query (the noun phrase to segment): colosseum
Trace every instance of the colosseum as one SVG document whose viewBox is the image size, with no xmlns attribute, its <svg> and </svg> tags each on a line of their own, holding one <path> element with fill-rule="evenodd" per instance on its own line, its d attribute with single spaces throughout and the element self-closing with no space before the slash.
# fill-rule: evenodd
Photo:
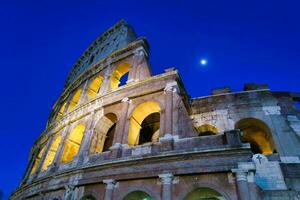
<svg viewBox="0 0 300 200">
<path fill-rule="evenodd" d="M 53 107 L 44 131 L 35 142 L 30 153 L 29 163 L 19 186 L 11 195 L 9 199 L 52 200 L 205 200 L 219 200 L 300 199 L 300 111 L 295 104 L 300 102 L 300 93 L 286 92 L 271 92 L 267 85 L 259 84 L 245 84 L 243 91 L 233 92 L 227 87 L 213 90 L 210 96 L 190 98 L 185 88 L 178 71 L 174 68 L 166 69 L 163 74 L 152 75 L 149 63 L 149 44 L 145 38 L 137 37 L 132 27 L 124 21 L 120 21 L 95 40 L 86 50 L 71 69 L 66 81 L 61 95 Z"/>
</svg>

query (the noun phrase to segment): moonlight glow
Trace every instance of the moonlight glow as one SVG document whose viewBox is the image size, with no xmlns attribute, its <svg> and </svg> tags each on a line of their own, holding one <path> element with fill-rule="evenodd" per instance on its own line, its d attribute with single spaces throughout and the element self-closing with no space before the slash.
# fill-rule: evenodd
<svg viewBox="0 0 300 200">
<path fill-rule="evenodd" d="M 205 59 L 201 59 L 200 62 L 201 65 L 205 66 L 207 64 L 207 60 Z"/>
</svg>

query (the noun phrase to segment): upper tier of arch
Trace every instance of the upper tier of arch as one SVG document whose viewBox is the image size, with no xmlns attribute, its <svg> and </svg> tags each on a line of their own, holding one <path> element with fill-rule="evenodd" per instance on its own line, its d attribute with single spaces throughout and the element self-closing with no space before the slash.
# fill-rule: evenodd
<svg viewBox="0 0 300 200">
<path fill-rule="evenodd" d="M 65 87 L 68 87 L 77 77 L 88 69 L 93 65 L 98 62 L 104 59 L 112 53 L 127 46 L 130 43 L 136 40 L 136 35 L 132 27 L 123 20 L 121 20 L 116 24 L 101 35 L 86 49 L 74 65 L 70 71 L 65 83 Z"/>
</svg>

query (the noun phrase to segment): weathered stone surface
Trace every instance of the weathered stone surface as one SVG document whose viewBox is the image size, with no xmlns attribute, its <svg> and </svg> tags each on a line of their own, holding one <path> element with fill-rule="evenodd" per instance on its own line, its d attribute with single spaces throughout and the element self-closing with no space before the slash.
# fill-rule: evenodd
<svg viewBox="0 0 300 200">
<path fill-rule="evenodd" d="M 27 169 L 21 184 L 15 192 L 11 195 L 11 199 L 78 199 L 92 196 L 96 199 L 122 199 L 131 192 L 143 191 L 155 199 L 183 199 L 192 192 L 205 188 L 211 189 L 226 199 L 277 199 L 291 197 L 297 198 L 296 191 L 300 191 L 300 170 L 299 165 L 300 147 L 299 143 L 300 129 L 300 111 L 294 107 L 294 100 L 299 98 L 300 94 L 285 92 L 271 92 L 266 85 L 247 84 L 242 92 L 232 92 L 228 87 L 217 91 L 211 96 L 190 99 L 184 87 L 178 71 L 172 67 L 161 74 L 152 77 L 148 58 L 149 50 L 147 41 L 142 38 L 136 39 L 131 27 L 125 23 L 121 22 L 101 36 L 84 54 L 72 69 L 61 96 L 53 107 L 46 129 L 35 142 Z M 74 137 L 69 136 L 77 125 L 83 125 L 85 129 Z M 70 162 L 62 163 L 65 150 L 74 154 Z M 48 168 L 43 169 L 42 164 L 49 153 L 53 156 Z M 146 127 L 156 128 L 153 124 L 160 125 L 149 136 L 149 131 L 142 135 Z M 120 78 L 128 72 L 128 81 L 119 87 Z M 61 142 L 53 147 L 52 143 L 57 136 L 61 136 Z M 98 76 L 99 87 L 89 87 Z M 113 42 L 108 48 L 97 52 L 107 42 Z M 74 97 L 79 88 L 83 91 L 75 102 Z M 136 108 L 143 104 L 147 105 L 136 114 Z M 159 117 L 147 118 L 151 115 L 158 113 Z M 114 40 L 115 35 L 122 37 Z M 71 104 L 73 109 L 68 109 Z"/>
<path fill-rule="evenodd" d="M 255 164 L 256 172 L 255 177 L 255 181 L 258 186 L 264 190 L 285 190 L 287 189 L 282 172 L 280 167 L 279 162 L 273 161 L 268 161 L 267 157 L 261 154 L 257 154 L 253 156 L 253 161 Z"/>
</svg>

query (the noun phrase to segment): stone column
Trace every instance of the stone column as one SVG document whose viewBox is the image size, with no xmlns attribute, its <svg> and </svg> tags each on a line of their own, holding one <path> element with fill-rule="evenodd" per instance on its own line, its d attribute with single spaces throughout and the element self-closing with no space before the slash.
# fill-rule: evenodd
<svg viewBox="0 0 300 200">
<path fill-rule="evenodd" d="M 78 105 L 86 101 L 87 99 L 87 90 L 90 83 L 90 80 L 87 80 L 84 84 L 82 88 L 82 92 L 77 105 Z"/>
<path fill-rule="evenodd" d="M 169 173 L 165 174 L 160 174 L 159 177 L 162 184 L 162 200 L 172 200 L 172 186 L 173 178 L 174 178 L 173 174 Z"/>
<path fill-rule="evenodd" d="M 51 168 L 52 168 L 56 169 L 54 168 L 59 165 L 60 161 L 64 148 L 66 140 L 69 134 L 70 129 L 70 125 L 69 125 L 63 130 L 62 135 L 61 142 L 56 152 L 56 154 L 52 164 L 51 163 Z"/>
<path fill-rule="evenodd" d="M 99 90 L 98 94 L 102 95 L 108 93 L 108 90 L 109 92 L 111 88 L 110 85 L 110 79 L 112 72 L 111 60 L 108 60 L 107 64 L 107 68 L 104 70 L 106 70 L 103 78 L 103 81 Z"/>
<path fill-rule="evenodd" d="M 247 178 L 248 174 L 248 170 L 242 169 L 233 169 L 232 172 L 235 173 L 236 177 L 236 182 L 238 193 L 238 199 L 241 200 L 250 200 L 250 195 L 248 186 L 248 182 Z"/>
<path fill-rule="evenodd" d="M 75 188 L 75 186 L 71 185 L 66 185 L 65 188 L 65 193 L 63 199 L 64 200 L 73 200 L 73 195 Z"/>
<path fill-rule="evenodd" d="M 172 86 L 168 86 L 164 89 L 165 97 L 165 127 L 165 131 L 164 135 L 168 134 L 172 135 L 173 117 L 173 96 L 174 88 Z"/>
<path fill-rule="evenodd" d="M 123 144 L 127 144 L 126 140 L 127 134 L 124 134 L 128 131 L 126 129 L 125 131 L 127 120 L 128 110 L 129 106 L 132 101 L 128 98 L 127 97 L 123 99 L 122 100 L 123 107 L 122 110 L 122 114 L 119 119 L 117 127 L 116 136 L 114 139 L 114 143 L 112 147 L 115 148 L 115 147 L 119 147 Z"/>
<path fill-rule="evenodd" d="M 113 191 L 115 187 L 117 182 L 116 181 L 112 179 L 107 179 L 109 180 L 103 180 L 103 183 L 106 184 L 106 187 L 104 200 L 112 200 L 113 192 Z"/>
<path fill-rule="evenodd" d="M 38 167 L 36 171 L 36 174 L 39 174 L 41 171 L 42 166 L 49 151 L 54 138 L 52 135 L 48 140 L 47 144 L 46 145 L 45 150 L 41 158 L 40 157 L 40 161 Z"/>
<path fill-rule="evenodd" d="M 102 95 L 107 93 L 110 89 L 110 75 L 106 74 L 107 75 L 104 75 L 102 84 L 101 84 L 98 94 Z"/>
<path fill-rule="evenodd" d="M 74 190 L 72 197 L 73 200 L 79 200 L 81 196 L 82 197 L 84 193 L 84 186 L 78 186 L 80 187 L 76 187 Z"/>
<path fill-rule="evenodd" d="M 149 77 L 150 75 L 150 70 L 148 64 L 147 58 L 147 54 L 143 48 L 139 48 L 135 50 L 133 58 L 132 67 L 129 73 L 127 83 L 138 81 L 143 78 Z"/>
<path fill-rule="evenodd" d="M 131 65 L 132 65 L 129 71 L 128 76 L 127 84 L 135 81 L 136 73 L 138 65 L 139 59 L 139 57 L 137 51 L 135 51 L 133 56 Z"/>
<path fill-rule="evenodd" d="M 77 161 L 78 165 L 82 164 L 82 161 L 83 163 L 85 157 L 87 157 L 89 153 L 89 149 L 91 138 L 93 134 L 93 128 L 94 124 L 95 114 L 93 111 L 90 115 L 90 121 L 87 125 L 86 127 L 87 127 L 84 133 L 82 141 L 80 145 L 79 151 L 76 157 L 77 157 Z"/>
</svg>

